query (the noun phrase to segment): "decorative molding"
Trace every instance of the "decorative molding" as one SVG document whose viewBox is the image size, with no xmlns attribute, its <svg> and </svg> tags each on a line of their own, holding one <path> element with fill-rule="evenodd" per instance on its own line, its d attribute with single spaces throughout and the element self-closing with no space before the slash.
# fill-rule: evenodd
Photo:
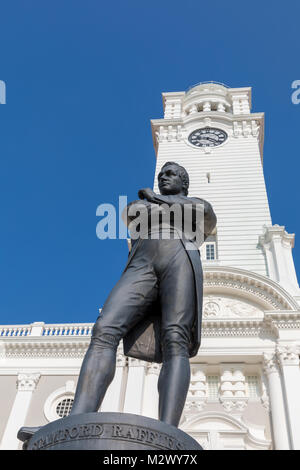
<svg viewBox="0 0 300 470">
<path fill-rule="evenodd" d="M 238 337 L 242 338 L 247 337 L 258 337 L 263 336 L 268 339 L 275 340 L 277 336 L 274 331 L 270 325 L 264 323 L 263 319 L 253 319 L 249 320 L 239 319 L 221 319 L 211 320 L 203 319 L 202 338 L 217 337 L 223 338 L 228 337 Z"/>
<path fill-rule="evenodd" d="M 298 311 L 299 305 L 289 293 L 277 283 L 266 277 L 249 271 L 238 268 L 214 266 L 206 266 L 204 270 L 204 294 L 216 293 L 221 291 L 224 293 L 228 292 L 239 298 L 244 297 L 251 303 L 260 305 L 263 310 L 291 310 Z"/>
<path fill-rule="evenodd" d="M 284 312 L 265 312 L 265 323 L 269 325 L 273 330 L 278 335 L 280 330 L 300 330 L 300 312 L 289 312 L 291 311 Z"/>
<path fill-rule="evenodd" d="M 203 314 L 205 319 L 214 318 L 229 318 L 231 319 L 236 317 L 241 318 L 263 318 L 263 311 L 256 306 L 252 305 L 248 302 L 224 295 L 217 296 L 209 295 L 204 297 Z"/>
<path fill-rule="evenodd" d="M 185 413 L 193 413 L 202 410 L 206 404 L 208 399 L 207 390 L 206 365 L 203 364 L 199 365 L 191 367 L 191 378 L 185 408 Z"/>
<path fill-rule="evenodd" d="M 300 361 L 299 360 L 299 348 L 297 345 L 293 344 L 291 345 L 278 345 L 276 348 L 276 352 L 278 360 L 281 366 L 281 367 L 293 365 L 291 366 L 299 366 Z"/>
<path fill-rule="evenodd" d="M 233 397 L 221 397 L 220 400 L 226 412 L 230 413 L 232 412 L 243 413 L 247 405 L 249 400 L 248 397 L 241 397 L 237 398 Z"/>
<path fill-rule="evenodd" d="M 224 408 L 228 412 L 243 412 L 247 405 L 249 399 L 246 395 L 246 391 L 244 369 L 244 365 L 234 364 L 228 365 L 222 365 L 221 367 L 222 371 L 220 389 L 220 400 Z"/>
<path fill-rule="evenodd" d="M 270 411 L 270 401 L 268 396 L 266 395 L 268 394 L 263 394 L 260 400 L 263 407 L 268 411 Z"/>
<path fill-rule="evenodd" d="M 278 364 L 278 362 L 276 354 L 270 353 L 263 353 L 263 369 L 267 376 L 268 375 L 272 373 L 279 373 Z"/>
<path fill-rule="evenodd" d="M 280 226 L 276 224 L 272 226 L 265 226 L 264 229 L 264 234 L 259 237 L 259 243 L 264 247 L 269 244 L 273 241 L 277 240 L 281 242 L 285 246 L 293 248 L 294 244 L 295 234 L 290 234 L 285 230 L 285 226 Z"/>
<path fill-rule="evenodd" d="M 23 373 L 19 373 L 17 379 L 17 385 L 18 391 L 34 391 L 41 376 L 41 374 L 39 373 L 29 374 Z"/>
<path fill-rule="evenodd" d="M 266 374 L 261 374 L 261 384 L 262 394 L 260 400 L 263 407 L 268 411 L 270 410 L 270 401 L 268 393 L 268 380 L 266 376 Z"/>
<path fill-rule="evenodd" d="M 219 316 L 220 309 L 220 305 L 219 302 L 216 302 L 216 299 L 212 298 L 214 299 L 209 298 L 207 302 L 204 305 L 203 310 L 204 318 L 217 317 Z"/>
<path fill-rule="evenodd" d="M 146 371 L 147 375 L 156 375 L 158 376 L 160 372 L 161 368 L 160 364 L 154 363 L 147 363 L 146 367 Z"/>
<path fill-rule="evenodd" d="M 142 367 L 146 368 L 148 364 L 146 361 L 144 361 L 137 359 L 129 357 L 128 360 L 129 367 Z"/>
<path fill-rule="evenodd" d="M 185 403 L 184 409 L 184 413 L 189 414 L 198 412 L 203 410 L 207 402 L 205 401 L 207 400 L 197 398 L 196 400 L 193 400 L 188 397 Z"/>
<path fill-rule="evenodd" d="M 48 338 L 39 337 L 34 341 L 28 342 L 18 341 L 17 337 L 14 342 L 11 340 L 5 344 L 5 359 L 16 358 L 24 359 L 31 358 L 50 358 L 54 357 L 59 358 L 72 358 L 79 359 L 83 357 L 89 345 L 89 341 L 84 342 L 80 341 L 68 342 L 64 342 L 63 340 L 50 342 Z"/>
<path fill-rule="evenodd" d="M 128 359 L 122 352 L 118 352 L 117 354 L 116 361 L 116 366 L 119 367 L 125 367 L 128 363 Z"/>
<path fill-rule="evenodd" d="M 210 117 L 204 117 L 206 112 L 199 113 L 195 108 L 195 111 L 179 120 L 178 117 L 165 120 L 152 120 L 153 130 L 156 146 L 160 143 L 165 142 L 186 142 L 188 136 L 192 131 L 202 127 L 209 126 L 211 127 L 216 126 L 224 128 L 229 135 L 229 137 L 240 138 L 247 138 L 250 136 L 255 138 L 259 138 L 260 132 L 260 120 L 254 120 L 251 116 L 245 117 L 241 120 L 234 120 L 226 118 L 222 112 L 213 111 L 209 113 Z M 197 146 L 196 150 L 205 150 L 205 147 L 201 148 Z"/>
</svg>

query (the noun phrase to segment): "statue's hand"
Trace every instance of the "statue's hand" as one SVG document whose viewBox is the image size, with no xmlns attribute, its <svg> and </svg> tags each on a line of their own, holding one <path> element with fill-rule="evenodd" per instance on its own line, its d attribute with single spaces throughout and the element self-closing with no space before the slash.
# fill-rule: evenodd
<svg viewBox="0 0 300 470">
<path fill-rule="evenodd" d="M 150 202 L 153 202 L 155 195 L 155 193 L 151 190 L 153 189 L 147 188 L 143 188 L 145 189 L 140 189 L 138 193 L 138 197 L 141 199 L 146 199 Z"/>
</svg>

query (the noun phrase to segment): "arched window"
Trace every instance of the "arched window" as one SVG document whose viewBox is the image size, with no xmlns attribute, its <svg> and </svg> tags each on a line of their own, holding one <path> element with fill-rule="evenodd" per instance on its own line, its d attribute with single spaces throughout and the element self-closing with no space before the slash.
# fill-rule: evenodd
<svg viewBox="0 0 300 470">
<path fill-rule="evenodd" d="M 75 386 L 74 381 L 67 381 L 64 387 L 62 387 L 54 391 L 47 399 L 44 406 L 44 412 L 46 419 L 50 422 L 68 416 L 71 410 L 73 404 L 75 391 Z"/>
</svg>

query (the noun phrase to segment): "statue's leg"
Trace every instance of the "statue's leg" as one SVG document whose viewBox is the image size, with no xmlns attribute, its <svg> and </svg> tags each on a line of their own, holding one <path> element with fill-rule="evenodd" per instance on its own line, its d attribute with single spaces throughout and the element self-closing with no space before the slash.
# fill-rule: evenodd
<svg viewBox="0 0 300 470">
<path fill-rule="evenodd" d="M 71 414 L 75 414 L 98 411 L 108 387 L 113 379 L 116 365 L 116 353 L 119 342 L 133 326 L 143 318 L 151 305 L 157 299 L 157 278 L 150 266 L 139 262 L 140 258 L 136 255 L 128 268 L 111 292 L 93 329 L 91 342 L 82 364 Z"/>
<path fill-rule="evenodd" d="M 72 409 L 70 414 L 75 414 L 98 411 L 107 389 L 114 377 L 116 362 L 116 352 L 118 344 L 117 338 L 107 335 L 101 335 L 99 341 L 97 335 L 97 322 L 93 330 L 95 335 L 92 339 L 83 361 L 81 368 L 73 404 Z"/>
<path fill-rule="evenodd" d="M 171 425 L 178 426 L 184 406 L 189 386 L 190 380 L 189 347 L 192 326 L 194 319 L 196 304 L 195 286 L 193 270 L 188 257 L 180 242 L 178 243 L 178 250 L 173 254 L 172 259 L 161 273 L 160 296 L 162 315 L 162 341 L 163 363 L 160 374 L 158 383 L 159 401 L 159 419 Z"/>
<path fill-rule="evenodd" d="M 159 419 L 162 421 L 177 427 L 179 423 L 185 403 L 190 381 L 190 369 L 189 358 L 179 355 L 174 355 L 164 361 L 160 374 L 158 383 L 159 401 Z"/>
</svg>

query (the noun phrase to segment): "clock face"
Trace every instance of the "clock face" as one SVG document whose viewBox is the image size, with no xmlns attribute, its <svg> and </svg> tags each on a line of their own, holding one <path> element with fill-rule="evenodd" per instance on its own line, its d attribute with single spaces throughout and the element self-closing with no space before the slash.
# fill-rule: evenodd
<svg viewBox="0 0 300 470">
<path fill-rule="evenodd" d="M 212 147 L 217 146 L 221 144 L 226 140 L 228 136 L 226 132 L 222 130 L 215 128 L 206 127 L 193 131 L 188 138 L 188 141 L 192 144 L 197 147 Z"/>
</svg>

